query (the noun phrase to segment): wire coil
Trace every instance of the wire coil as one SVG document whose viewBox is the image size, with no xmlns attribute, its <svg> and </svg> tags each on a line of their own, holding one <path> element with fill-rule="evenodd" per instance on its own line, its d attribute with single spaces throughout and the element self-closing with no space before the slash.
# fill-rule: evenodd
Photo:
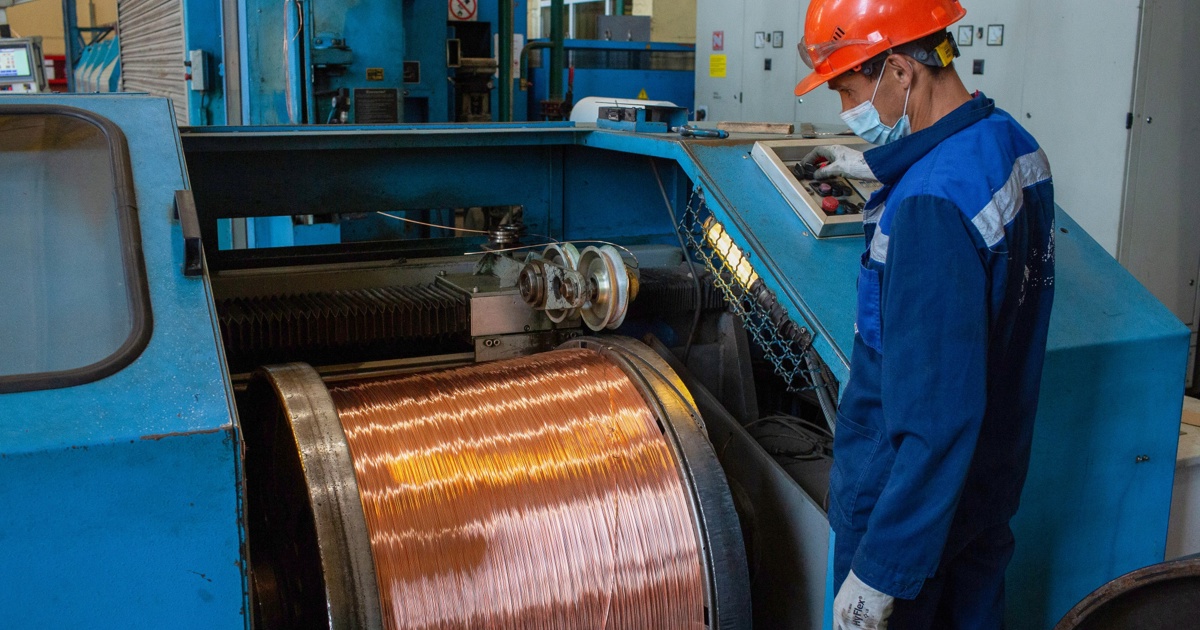
<svg viewBox="0 0 1200 630">
<path fill-rule="evenodd" d="M 450 370 L 325 383 L 311 366 L 299 363 L 261 368 L 238 401 L 244 423 L 252 586 L 257 628 L 384 628 L 403 630 L 446 628 L 666 628 L 738 630 L 749 626 L 749 581 L 741 529 L 727 483 L 693 400 L 669 366 L 650 349 L 628 338 L 578 338 L 550 353 Z"/>
<path fill-rule="evenodd" d="M 588 350 L 564 350 L 519 360 L 330 388 L 352 454 L 371 541 L 386 628 L 703 628 L 703 588 L 699 547 L 686 495 L 670 449 L 650 410 L 627 376 L 604 356 Z"/>
</svg>

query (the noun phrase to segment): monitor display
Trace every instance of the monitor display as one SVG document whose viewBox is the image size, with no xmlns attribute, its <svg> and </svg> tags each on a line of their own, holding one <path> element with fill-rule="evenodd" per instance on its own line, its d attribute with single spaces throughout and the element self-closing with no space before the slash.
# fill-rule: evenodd
<svg viewBox="0 0 1200 630">
<path fill-rule="evenodd" d="M 0 45 L 0 81 L 22 78 L 33 78 L 33 71 L 30 51 L 28 45 L 8 46 Z"/>
</svg>

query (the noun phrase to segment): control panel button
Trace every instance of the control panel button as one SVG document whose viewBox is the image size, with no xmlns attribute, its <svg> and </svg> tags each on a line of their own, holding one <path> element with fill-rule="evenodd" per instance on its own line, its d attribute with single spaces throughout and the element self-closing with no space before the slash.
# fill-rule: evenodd
<svg viewBox="0 0 1200 630">
<path fill-rule="evenodd" d="M 840 202 L 836 197 L 830 196 L 825 196 L 822 202 L 822 208 L 825 213 L 831 215 L 839 214 L 839 209 L 841 206 Z"/>
</svg>

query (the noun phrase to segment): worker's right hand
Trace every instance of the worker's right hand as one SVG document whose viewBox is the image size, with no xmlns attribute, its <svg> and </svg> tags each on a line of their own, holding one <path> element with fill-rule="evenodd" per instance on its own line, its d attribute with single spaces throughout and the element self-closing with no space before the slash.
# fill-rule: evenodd
<svg viewBox="0 0 1200 630">
<path fill-rule="evenodd" d="M 851 571 L 835 597 L 833 612 L 833 630 L 887 630 L 888 622 L 894 607 L 894 598 L 871 587 L 863 582 Z"/>
<path fill-rule="evenodd" d="M 802 161 L 807 164 L 818 163 L 822 157 L 827 160 L 826 164 L 815 172 L 814 177 L 818 179 L 829 179 L 841 176 L 877 182 L 877 178 L 867 163 L 863 152 L 851 149 L 843 145 L 827 145 L 818 147 L 808 154 Z"/>
</svg>

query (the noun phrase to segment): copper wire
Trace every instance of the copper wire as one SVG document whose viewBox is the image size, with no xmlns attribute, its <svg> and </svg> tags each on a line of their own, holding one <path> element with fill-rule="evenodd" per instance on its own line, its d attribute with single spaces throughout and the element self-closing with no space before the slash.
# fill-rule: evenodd
<svg viewBox="0 0 1200 630">
<path fill-rule="evenodd" d="M 699 546 L 687 495 L 671 449 L 646 402 L 624 372 L 608 358 L 592 350 L 565 350 L 519 359 L 438 372 L 341 385 L 331 388 L 351 451 L 371 539 L 385 627 L 396 630 L 467 628 L 644 629 L 704 628 L 704 590 Z"/>
</svg>

